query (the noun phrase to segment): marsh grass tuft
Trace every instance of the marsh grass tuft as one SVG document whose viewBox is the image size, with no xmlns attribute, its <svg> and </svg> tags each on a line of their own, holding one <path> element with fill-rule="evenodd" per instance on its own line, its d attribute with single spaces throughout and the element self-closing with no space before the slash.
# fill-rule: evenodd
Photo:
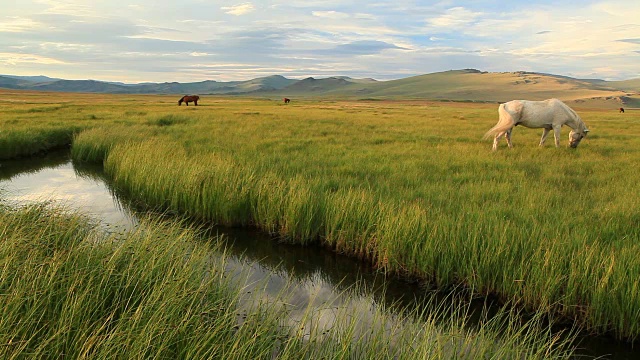
<svg viewBox="0 0 640 360">
<path fill-rule="evenodd" d="M 167 126 L 179 124 L 185 124 L 190 121 L 189 117 L 183 115 L 169 114 L 170 115 L 165 115 L 149 121 L 148 124 L 152 125 L 163 126 Z"/>
</svg>

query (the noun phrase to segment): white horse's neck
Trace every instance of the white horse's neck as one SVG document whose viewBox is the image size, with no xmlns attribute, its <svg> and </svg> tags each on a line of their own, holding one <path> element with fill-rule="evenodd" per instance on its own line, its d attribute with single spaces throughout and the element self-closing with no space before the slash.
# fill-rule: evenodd
<svg viewBox="0 0 640 360">
<path fill-rule="evenodd" d="M 575 131 L 580 131 L 583 129 L 584 125 L 584 123 L 578 119 L 576 118 L 574 118 L 567 122 L 566 125 L 571 128 Z"/>
<path fill-rule="evenodd" d="M 577 132 L 583 132 L 586 128 L 586 126 L 577 113 L 572 109 L 565 105 L 566 107 L 572 115 L 570 118 L 565 124 Z"/>
</svg>

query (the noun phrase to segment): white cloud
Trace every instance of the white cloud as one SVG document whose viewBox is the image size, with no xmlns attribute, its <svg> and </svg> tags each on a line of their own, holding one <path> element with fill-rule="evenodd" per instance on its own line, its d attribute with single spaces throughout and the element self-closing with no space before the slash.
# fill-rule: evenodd
<svg viewBox="0 0 640 360">
<path fill-rule="evenodd" d="M 432 26 L 439 28 L 449 28 L 456 29 L 461 28 L 467 26 L 483 15 L 482 13 L 478 12 L 474 12 L 467 9 L 463 7 L 455 7 L 449 9 L 443 14 L 437 17 L 432 18 L 427 20 L 427 23 Z"/>
<path fill-rule="evenodd" d="M 14 16 L 11 17 L 7 16 L 0 23 L 0 32 L 23 32 L 31 30 L 41 26 L 41 24 L 29 18 Z"/>
<path fill-rule="evenodd" d="M 12 53 L 5 53 L 0 53 L 0 64 L 5 65 L 11 65 L 11 66 L 23 64 L 23 63 L 36 64 L 48 65 L 57 64 L 55 65 L 65 64 L 65 62 L 52 58 L 38 55 L 34 54 Z"/>
<path fill-rule="evenodd" d="M 354 18 L 358 19 L 373 20 L 377 20 L 379 17 L 373 14 L 365 13 L 356 13 L 354 16 Z"/>
<path fill-rule="evenodd" d="M 39 3 L 45 5 L 44 13 L 53 14 L 59 14 L 79 16 L 90 16 L 99 15 L 99 11 L 96 11 L 95 7 L 91 4 L 84 0 L 36 0 L 35 3 Z"/>
<path fill-rule="evenodd" d="M 317 17 L 335 19 L 345 19 L 350 17 L 349 14 L 344 13 L 335 11 L 313 11 L 312 14 Z"/>
<path fill-rule="evenodd" d="M 244 3 L 238 5 L 227 7 L 221 7 L 222 10 L 227 10 L 225 13 L 237 16 L 243 15 L 251 12 L 255 10 L 254 4 L 250 3 Z"/>
</svg>

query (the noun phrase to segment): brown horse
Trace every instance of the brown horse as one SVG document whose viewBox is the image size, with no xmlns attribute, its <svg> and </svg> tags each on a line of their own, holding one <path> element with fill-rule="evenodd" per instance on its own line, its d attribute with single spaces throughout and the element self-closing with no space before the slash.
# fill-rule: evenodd
<svg viewBox="0 0 640 360">
<path fill-rule="evenodd" d="M 284 103 L 287 104 L 291 101 L 289 98 L 283 98 Z"/>
<path fill-rule="evenodd" d="M 195 95 L 191 96 L 192 95 L 184 95 L 178 102 L 179 107 L 184 101 L 188 107 L 189 102 L 194 102 L 195 106 L 199 105 L 197 103 L 199 99 L 199 96 Z"/>
<path fill-rule="evenodd" d="M 624 108 L 620 107 L 619 110 L 620 113 L 624 113 L 625 112 Z"/>
</svg>

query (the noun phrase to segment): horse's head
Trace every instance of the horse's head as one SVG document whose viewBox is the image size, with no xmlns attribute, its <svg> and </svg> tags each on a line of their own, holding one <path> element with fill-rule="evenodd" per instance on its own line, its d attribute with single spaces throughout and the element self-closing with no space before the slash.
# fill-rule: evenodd
<svg viewBox="0 0 640 360">
<path fill-rule="evenodd" d="M 584 128 L 578 131 L 572 130 L 570 131 L 569 136 L 569 146 L 572 148 L 576 148 L 584 137 L 586 137 L 589 131 L 585 126 Z"/>
</svg>

